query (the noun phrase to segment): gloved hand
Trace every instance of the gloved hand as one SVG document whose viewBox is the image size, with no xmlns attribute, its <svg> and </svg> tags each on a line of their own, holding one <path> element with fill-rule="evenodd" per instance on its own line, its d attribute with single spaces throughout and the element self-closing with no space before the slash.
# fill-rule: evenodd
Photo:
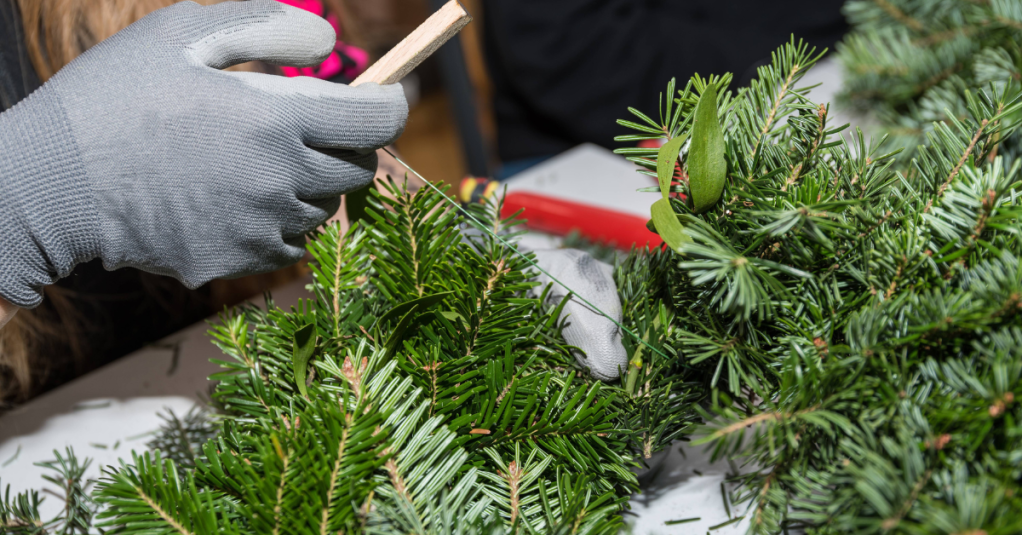
<svg viewBox="0 0 1022 535">
<path fill-rule="evenodd" d="M 617 379 L 623 371 L 627 369 L 628 357 L 621 340 L 622 333 L 615 324 L 580 301 L 577 296 L 581 296 L 620 323 L 622 319 L 622 308 L 613 277 L 613 267 L 592 258 L 588 253 L 573 249 L 534 250 L 539 266 L 576 292 L 562 310 L 561 319 L 567 318 L 567 324 L 562 333 L 567 343 L 582 349 L 574 354 L 580 365 L 589 369 L 594 377 L 605 381 Z M 550 304 L 558 304 L 570 291 L 555 282 L 547 298 Z M 553 281 L 543 273 L 536 279 L 544 285 L 533 290 L 539 292 L 545 286 Z"/>
<path fill-rule="evenodd" d="M 41 302 L 41 288 L 68 274 L 77 263 L 100 257 L 108 270 L 128 266 L 175 277 L 193 288 L 215 278 L 263 272 L 294 263 L 303 256 L 304 236 L 336 211 L 340 195 L 371 182 L 377 162 L 374 150 L 395 140 L 404 127 L 408 109 L 401 87 L 368 84 L 354 88 L 310 78 L 287 78 L 217 70 L 253 59 L 295 66 L 317 65 L 332 51 L 337 38 L 330 24 L 318 16 L 269 0 L 251 0 L 204 7 L 186 1 L 151 14 L 83 54 L 17 106 L 0 115 L 0 295 L 15 305 L 28 308 Z"/>
</svg>

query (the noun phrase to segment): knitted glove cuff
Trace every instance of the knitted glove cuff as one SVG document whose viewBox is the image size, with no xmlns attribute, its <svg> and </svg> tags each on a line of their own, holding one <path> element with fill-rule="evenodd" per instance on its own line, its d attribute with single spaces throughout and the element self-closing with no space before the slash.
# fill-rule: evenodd
<svg viewBox="0 0 1022 535">
<path fill-rule="evenodd" d="M 42 300 L 42 288 L 69 274 L 75 265 L 99 256 L 98 221 L 94 199 L 76 143 L 69 129 L 65 111 L 58 99 L 44 87 L 8 111 L 0 114 L 0 295 L 12 304 L 26 308 L 36 307 Z"/>
</svg>

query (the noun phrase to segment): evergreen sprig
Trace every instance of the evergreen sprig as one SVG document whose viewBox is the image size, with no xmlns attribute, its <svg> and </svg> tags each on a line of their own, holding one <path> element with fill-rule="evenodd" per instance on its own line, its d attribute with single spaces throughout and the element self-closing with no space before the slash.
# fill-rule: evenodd
<svg viewBox="0 0 1022 535">
<path fill-rule="evenodd" d="M 629 346 L 643 370 L 626 385 L 603 384 L 580 368 L 559 333 L 564 302 L 550 308 L 544 304 L 548 287 L 536 293 L 528 257 L 499 243 L 517 236 L 518 219 L 500 217 L 500 200 L 463 208 L 448 208 L 441 193 L 422 190 L 415 194 L 390 181 L 370 198 L 367 217 L 343 236 L 336 227 L 327 228 L 309 244 L 314 259 L 312 295 L 288 311 L 247 306 L 225 314 L 210 333 L 225 355 L 212 397 L 221 413 L 211 420 L 170 417 L 153 454 L 136 455 L 131 462 L 107 471 L 95 497 L 104 506 L 101 527 L 115 533 L 169 532 L 365 533 L 616 533 L 623 524 L 620 514 L 638 483 L 631 469 L 693 428 L 700 391 L 676 361 Z M 633 254 L 617 272 L 626 302 L 626 325 L 644 331 L 650 344 L 668 352 L 675 332 L 661 296 L 648 295 L 653 279 L 666 273 L 666 256 Z M 312 325 L 314 347 L 303 390 L 296 382 L 295 346 Z M 463 231 L 467 219 L 464 209 L 495 233 Z M 204 437 L 211 422 L 217 436 Z"/>
<path fill-rule="evenodd" d="M 74 453 L 72 448 L 68 447 L 63 454 L 54 449 L 54 460 L 34 463 L 47 470 L 41 478 L 52 486 L 45 488 L 42 492 L 62 501 L 63 505 L 60 511 L 54 518 L 44 521 L 41 517 L 40 507 L 45 499 L 38 491 L 32 490 L 11 496 L 11 488 L 7 486 L 0 504 L 0 527 L 3 533 L 33 535 L 59 535 L 88 534 L 92 526 L 97 507 L 90 494 L 91 480 L 85 479 L 85 473 L 91 464 L 90 458 L 79 459 Z"/>
<path fill-rule="evenodd" d="M 941 125 L 970 116 L 968 95 L 988 90 L 1007 94 L 997 102 L 1006 102 L 1022 91 L 1022 46 L 1022 6 L 1015 0 L 852 0 L 845 5 L 845 12 L 854 29 L 837 48 L 845 71 L 845 85 L 841 98 L 845 102 L 877 119 L 883 131 L 891 136 L 888 147 L 905 149 L 900 163 L 907 164 L 917 147 L 928 143 L 928 135 Z M 1017 135 L 995 140 L 1011 158 L 1018 157 L 1022 143 Z M 1002 122 L 1017 123 L 1022 119 L 1021 113 L 1002 116 Z"/>
<path fill-rule="evenodd" d="M 712 403 L 699 410 L 707 424 L 695 433 L 717 458 L 743 461 L 735 502 L 747 502 L 751 533 L 779 533 L 798 528 L 820 533 L 1006 533 L 1018 529 L 1017 520 L 1002 514 L 1019 506 L 1021 408 L 1014 400 L 1022 391 L 1022 306 L 1022 223 L 1022 165 L 999 151 L 1000 143 L 1016 134 L 1015 116 L 1022 106 L 1009 81 L 961 94 L 961 114 L 935 126 L 905 172 L 895 171 L 896 152 L 884 152 L 885 140 L 866 142 L 860 131 L 846 139 L 827 124 L 829 108 L 809 101 L 798 80 L 819 56 L 795 41 L 775 53 L 773 64 L 759 70 L 760 79 L 733 97 L 722 93 L 718 107 L 727 146 L 728 180 L 720 203 L 708 213 L 696 216 L 680 199 L 671 204 L 692 241 L 678 246 L 667 279 L 680 360 L 705 373 Z M 676 93 L 671 86 L 661 109 L 675 108 L 679 118 L 663 116 L 643 131 L 659 130 L 664 138 L 685 135 L 695 81 Z M 624 149 L 640 166 L 655 168 L 654 149 Z M 690 145 L 680 152 L 681 165 L 686 168 Z M 687 192 L 683 181 L 673 189 Z"/>
</svg>

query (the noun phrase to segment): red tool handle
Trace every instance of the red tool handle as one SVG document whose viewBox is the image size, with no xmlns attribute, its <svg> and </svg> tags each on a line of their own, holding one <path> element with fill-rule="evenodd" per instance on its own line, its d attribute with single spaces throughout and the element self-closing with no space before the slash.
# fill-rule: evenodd
<svg viewBox="0 0 1022 535">
<path fill-rule="evenodd" d="M 659 246 L 663 241 L 660 236 L 646 229 L 647 219 L 638 216 L 532 193 L 520 192 L 508 192 L 505 197 L 501 216 L 507 218 L 520 209 L 525 209 L 520 217 L 525 219 L 528 228 L 557 235 L 566 235 L 575 230 L 588 239 L 598 242 L 611 244 L 620 249 L 628 250 L 634 245 L 640 247 L 648 244 L 651 248 Z"/>
</svg>

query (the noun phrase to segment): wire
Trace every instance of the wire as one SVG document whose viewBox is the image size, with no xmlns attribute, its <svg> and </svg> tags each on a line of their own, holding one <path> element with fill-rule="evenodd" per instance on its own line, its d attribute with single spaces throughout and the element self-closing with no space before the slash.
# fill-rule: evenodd
<svg viewBox="0 0 1022 535">
<path fill-rule="evenodd" d="M 431 188 L 438 193 L 452 205 L 466 215 L 469 220 L 480 230 L 488 234 L 511 251 L 525 260 L 541 273 L 545 275 L 558 284 L 563 287 L 591 309 L 597 312 L 633 338 L 638 342 L 652 351 L 666 359 L 670 358 L 665 353 L 654 347 L 599 308 L 545 270 L 527 255 L 501 237 L 497 233 L 490 229 L 466 210 L 462 210 L 459 203 L 447 195 L 387 148 L 382 149 L 419 178 Z"/>
</svg>

